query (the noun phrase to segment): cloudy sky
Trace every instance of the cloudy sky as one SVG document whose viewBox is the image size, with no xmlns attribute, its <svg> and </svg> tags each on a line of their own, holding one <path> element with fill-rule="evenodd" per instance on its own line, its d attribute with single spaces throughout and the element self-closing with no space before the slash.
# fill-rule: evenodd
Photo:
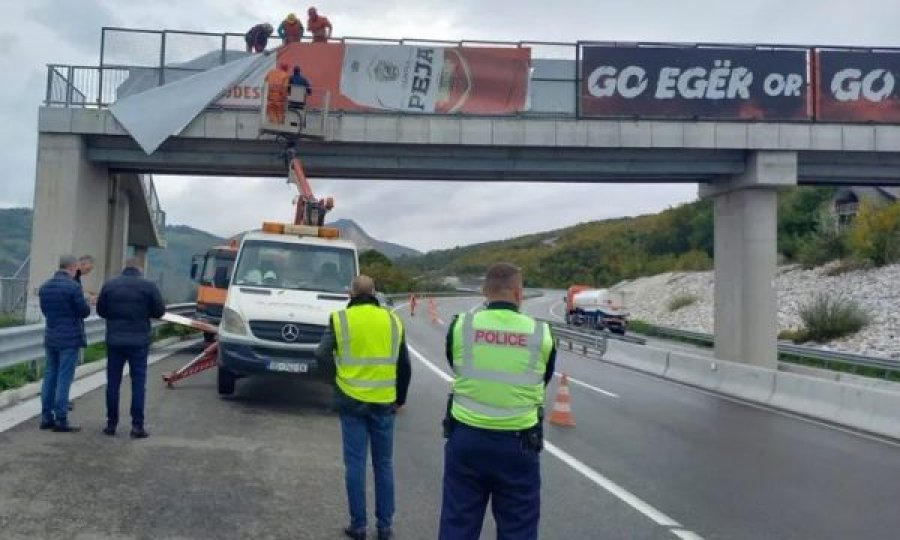
<svg viewBox="0 0 900 540">
<path fill-rule="evenodd" d="M 715 42 L 761 42 L 851 45 L 900 46 L 900 1 L 887 0 L 562 0 L 554 2 L 519 0 L 321 0 L 315 5 L 334 22 L 336 35 L 462 39 L 561 41 L 591 40 Z M 306 4 L 276 0 L 136 0 L 34 0 L 14 2 L 3 0 L 0 9 L 0 78 L 0 113 L 4 121 L 0 133 L 0 207 L 32 205 L 37 109 L 44 95 L 47 63 L 97 65 L 101 26 L 241 32 L 262 19 L 277 23 L 288 11 L 305 12 Z M 656 211 L 696 197 L 696 186 L 574 185 L 564 187 L 535 184 L 474 184 L 313 180 L 317 194 L 336 196 L 337 206 L 331 217 L 353 218 L 374 236 L 425 250 L 513 236 L 596 219 Z M 276 179 L 157 177 L 157 186 L 170 223 L 186 224 L 223 235 L 257 226 L 261 218 L 290 218 L 293 189 Z"/>
</svg>

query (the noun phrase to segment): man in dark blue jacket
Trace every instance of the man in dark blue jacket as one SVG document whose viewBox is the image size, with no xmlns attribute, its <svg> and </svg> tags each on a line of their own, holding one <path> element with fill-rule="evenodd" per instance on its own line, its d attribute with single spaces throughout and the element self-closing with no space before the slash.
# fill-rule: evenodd
<svg viewBox="0 0 900 540">
<path fill-rule="evenodd" d="M 68 414 L 69 392 L 78 358 L 79 349 L 87 344 L 82 321 L 90 314 L 90 308 L 85 300 L 81 286 L 74 279 L 78 266 L 75 256 L 66 255 L 60 258 L 59 269 L 53 277 L 42 285 L 39 290 L 40 306 L 46 321 L 45 332 L 46 366 L 41 394 L 42 408 L 40 429 L 52 429 L 57 432 L 79 432 L 80 427 L 70 424 L 67 419 Z"/>
<path fill-rule="evenodd" d="M 142 277 L 138 259 L 128 259 L 121 275 L 106 282 L 102 288 L 97 303 L 97 313 L 106 320 L 107 366 L 108 383 L 106 393 L 107 425 L 103 432 L 114 437 L 119 418 L 119 397 L 124 365 L 128 363 L 132 384 L 132 399 L 130 411 L 132 421 L 131 438 L 146 438 L 148 435 L 144 428 L 144 409 L 149 345 L 152 339 L 151 319 L 163 317 L 165 306 L 159 290 L 154 283 Z"/>
</svg>

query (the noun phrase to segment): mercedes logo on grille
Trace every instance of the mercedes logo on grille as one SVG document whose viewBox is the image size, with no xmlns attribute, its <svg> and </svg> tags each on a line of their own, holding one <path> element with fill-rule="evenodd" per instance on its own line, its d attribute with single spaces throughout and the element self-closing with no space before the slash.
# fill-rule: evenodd
<svg viewBox="0 0 900 540">
<path fill-rule="evenodd" d="M 281 335 L 285 342 L 293 342 L 297 340 L 300 334 L 300 330 L 298 326 L 294 324 L 287 324 L 282 327 L 281 331 Z"/>
</svg>

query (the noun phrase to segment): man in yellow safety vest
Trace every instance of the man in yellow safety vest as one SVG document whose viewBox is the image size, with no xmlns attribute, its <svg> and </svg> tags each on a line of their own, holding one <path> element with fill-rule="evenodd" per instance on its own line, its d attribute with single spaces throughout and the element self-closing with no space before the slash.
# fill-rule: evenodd
<svg viewBox="0 0 900 540">
<path fill-rule="evenodd" d="M 330 322 L 315 354 L 323 363 L 333 359 L 336 370 L 336 404 L 341 420 L 346 486 L 351 524 L 343 531 L 349 538 L 365 540 L 367 531 L 366 498 L 365 488 L 367 441 L 371 440 L 375 487 L 378 540 L 389 540 L 392 536 L 392 521 L 395 508 L 392 455 L 394 416 L 396 411 L 404 405 L 411 376 L 411 371 L 403 326 L 398 316 L 378 304 L 373 279 L 361 274 L 351 283 L 351 299 L 346 309 L 332 313 Z"/>
<path fill-rule="evenodd" d="M 555 367 L 555 346 L 548 325 L 519 312 L 523 299 L 523 281 L 521 271 L 511 264 L 499 263 L 488 268 L 483 290 L 488 302 L 486 308 L 473 314 L 465 313 L 458 315 L 449 328 L 446 345 L 448 358 L 455 374 L 445 425 L 446 436 L 443 493 L 439 538 L 443 540 L 477 540 L 480 536 L 487 503 L 491 499 L 499 540 L 537 540 L 540 511 L 540 478 L 539 453 L 542 447 L 542 412 L 546 385 L 552 378 Z"/>
</svg>

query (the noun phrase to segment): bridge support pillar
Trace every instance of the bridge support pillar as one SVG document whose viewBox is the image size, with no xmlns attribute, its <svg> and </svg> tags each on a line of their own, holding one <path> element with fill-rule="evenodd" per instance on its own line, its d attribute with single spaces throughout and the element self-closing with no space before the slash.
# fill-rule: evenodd
<svg viewBox="0 0 900 540">
<path fill-rule="evenodd" d="M 82 136 L 40 132 L 38 140 L 28 299 L 25 319 L 37 322 L 41 317 L 37 292 L 41 284 L 55 273 L 60 255 L 68 254 L 79 255 L 89 254 L 95 258 L 95 271 L 81 280 L 86 291 L 98 292 L 105 277 L 109 276 L 112 268 L 121 268 L 124 251 L 114 249 L 120 244 L 124 246 L 128 232 L 128 198 L 110 178 L 108 168 L 88 160 L 86 146 Z"/>
<path fill-rule="evenodd" d="M 796 152 L 758 151 L 748 154 L 746 171 L 725 184 L 701 184 L 700 196 L 714 199 L 714 271 L 715 277 L 714 310 L 715 356 L 721 359 L 772 368 L 777 368 L 777 299 L 774 285 L 777 267 L 777 189 L 797 185 L 797 156 Z"/>
</svg>

